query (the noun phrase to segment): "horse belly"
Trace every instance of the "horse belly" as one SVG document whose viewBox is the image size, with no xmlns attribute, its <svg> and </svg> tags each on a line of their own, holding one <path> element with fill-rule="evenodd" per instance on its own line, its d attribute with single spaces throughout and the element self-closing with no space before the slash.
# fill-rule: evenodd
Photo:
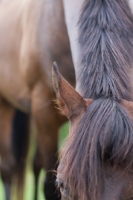
<svg viewBox="0 0 133 200">
<path fill-rule="evenodd" d="M 21 7 L 17 4 L 21 3 L 17 1 L 13 1 L 12 3 L 8 2 L 1 4 L 0 11 L 0 64 L 0 95 L 3 97 L 12 104 L 12 105 L 21 110 L 27 112 L 30 110 L 30 98 L 28 86 L 26 84 L 20 72 L 19 67 L 19 54 L 21 45 L 22 31 L 20 20 L 21 12 Z M 16 9 L 17 7 L 18 6 L 18 9 Z"/>
<path fill-rule="evenodd" d="M 10 66 L 11 67 L 6 67 L 5 64 L 2 68 L 0 64 L 0 95 L 3 97 L 10 103 L 15 107 L 25 112 L 29 112 L 30 110 L 30 94 L 28 86 L 25 83 L 23 79 L 19 74 L 18 70 L 17 70 Z"/>
</svg>

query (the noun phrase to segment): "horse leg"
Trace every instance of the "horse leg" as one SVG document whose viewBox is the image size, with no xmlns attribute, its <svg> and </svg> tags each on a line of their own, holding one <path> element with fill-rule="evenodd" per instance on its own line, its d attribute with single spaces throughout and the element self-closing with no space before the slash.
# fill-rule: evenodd
<svg viewBox="0 0 133 200">
<path fill-rule="evenodd" d="M 1 177 L 4 185 L 5 191 L 6 200 L 10 200 L 11 190 L 11 177 L 8 173 L 7 176 L 5 176 L 6 172 L 6 170 L 3 174 L 1 171 Z M 4 176 L 3 177 L 3 175 L 4 175 Z"/>
<path fill-rule="evenodd" d="M 35 181 L 35 193 L 34 200 L 37 200 L 38 194 L 38 187 L 39 175 L 41 170 L 43 166 L 42 165 L 41 158 L 38 148 L 38 146 L 34 157 L 33 165 L 33 169 Z"/>
<path fill-rule="evenodd" d="M 54 125 L 52 124 L 56 118 L 50 120 L 49 117 L 46 119 L 50 111 L 51 113 L 52 111 L 53 110 L 46 112 L 46 109 L 45 112 L 45 116 L 44 116 L 39 119 L 37 119 L 36 124 L 38 128 L 39 131 L 37 135 L 37 138 L 39 146 L 39 150 L 41 157 L 42 158 L 36 158 L 42 160 L 42 166 L 46 171 L 46 177 L 44 187 L 44 191 L 46 199 L 47 200 L 52 200 L 54 199 L 57 200 L 61 198 L 58 198 L 58 194 L 56 192 L 55 177 L 52 170 L 56 170 L 58 161 L 57 153 L 58 149 L 57 147 L 58 137 L 58 128 L 54 127 Z M 36 178 L 38 178 L 38 174 L 35 174 Z M 38 171 L 39 173 L 40 168 L 37 169 L 39 169 Z M 37 117 L 38 117 L 37 113 L 36 116 Z M 37 182 L 37 179 L 36 180 Z"/>
<path fill-rule="evenodd" d="M 37 150 L 35 154 L 33 163 L 33 167 L 35 182 L 35 193 L 34 200 L 37 200 L 38 194 L 38 189 L 39 175 L 42 168 L 45 168 L 46 170 L 46 166 L 44 166 L 42 159 L 43 159 L 43 155 L 41 155 L 41 153 L 37 147 Z M 44 191 L 46 198 L 47 199 L 49 200 L 49 194 L 50 196 L 53 192 L 53 194 L 55 193 L 55 189 L 56 185 L 54 184 L 53 183 L 55 181 L 53 178 L 52 183 L 49 180 L 50 180 L 54 177 L 52 176 L 51 178 L 47 176 L 52 173 L 46 172 L 46 177 L 44 187 Z M 51 197 L 52 200 L 52 198 L 56 199 L 55 196 L 56 195 L 53 196 L 55 197 Z M 47 156 L 46 154 L 45 158 L 45 160 Z M 52 160 L 54 159 L 52 158 L 51 158 Z M 56 165 L 55 168 L 56 170 Z"/>
<path fill-rule="evenodd" d="M 13 155 L 15 159 L 15 168 L 13 172 L 13 177 L 15 177 L 15 184 L 17 199 L 22 200 L 23 198 L 24 183 L 25 179 L 26 162 L 28 153 L 29 145 L 29 134 L 30 118 L 29 114 L 24 113 L 19 110 L 16 110 L 15 113 L 14 120 L 13 118 L 12 136 L 12 145 Z"/>
<path fill-rule="evenodd" d="M 58 158 L 57 154 L 58 148 L 58 132 L 60 125 L 64 122 L 60 119 L 59 115 L 52 102 L 52 99 L 53 95 L 47 94 L 47 98 L 46 95 L 46 88 L 41 87 L 37 86 L 35 91 L 33 92 L 32 101 L 32 112 L 37 128 L 38 131 L 37 136 L 38 148 L 41 156 L 42 164 L 43 167 L 46 171 L 46 177 L 44 187 L 44 189 L 46 200 L 59 200 L 60 198 L 59 194 L 57 192 L 56 194 L 55 176 L 52 170 L 56 170 L 58 162 Z M 44 92 L 45 90 L 45 96 L 44 94 L 43 96 Z"/>
<path fill-rule="evenodd" d="M 10 189 L 13 176 L 14 178 L 15 176 L 16 186 L 16 191 L 17 197 L 19 200 L 23 199 L 23 188 L 26 158 L 28 150 L 29 138 L 29 116 L 26 114 L 18 110 L 15 110 L 11 105 L 7 103 L 4 99 L 0 98 L 0 152 L 1 160 L 0 165 L 1 175 L 5 188 L 6 196 L 6 200 L 10 200 Z"/>
<path fill-rule="evenodd" d="M 12 122 L 14 115 L 14 109 L 5 101 L 1 98 L 0 99 L 0 151 L 1 161 L 0 163 L 1 177 L 3 181 L 5 188 L 6 196 L 6 200 L 9 200 L 10 198 L 10 192 L 12 173 L 14 168 L 15 162 L 13 155 L 11 144 L 11 138 L 12 126 Z"/>
<path fill-rule="evenodd" d="M 45 165 L 46 175 L 44 185 L 44 190 L 45 196 L 47 200 L 51 200 L 55 199 L 56 200 L 60 200 L 61 198 L 60 193 L 57 189 L 56 181 L 56 177 L 53 171 L 53 170 L 57 170 L 58 162 L 57 158 L 55 154 L 57 154 L 57 149 L 56 152 L 52 153 L 46 152 L 45 159 L 46 161 L 47 159 L 47 163 Z"/>
<path fill-rule="evenodd" d="M 8 178 L 5 179 L 5 177 L 2 177 L 2 174 L 1 177 L 5 188 L 6 200 L 10 200 L 11 190 L 11 180 Z"/>
<path fill-rule="evenodd" d="M 57 153 L 58 149 L 58 133 L 59 127 L 56 126 L 54 120 L 56 121 L 56 119 L 48 119 L 47 117 L 47 121 L 44 117 L 44 129 L 43 133 L 41 132 L 39 132 L 38 136 L 39 150 L 41 153 L 43 164 L 42 162 L 43 167 L 46 171 L 46 175 L 44 185 L 44 191 L 46 199 L 47 200 L 54 200 L 52 199 L 58 200 L 60 199 L 59 194 L 58 192 L 57 194 L 57 188 L 55 182 L 56 177 L 55 176 L 55 171 L 53 170 L 56 170 L 58 165 L 58 157 Z M 53 113 L 51 109 L 50 114 L 51 112 Z"/>
</svg>

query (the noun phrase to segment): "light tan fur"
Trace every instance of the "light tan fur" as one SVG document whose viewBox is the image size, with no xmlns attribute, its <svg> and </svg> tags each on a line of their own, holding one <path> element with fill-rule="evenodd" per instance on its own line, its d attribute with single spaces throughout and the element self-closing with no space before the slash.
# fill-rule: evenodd
<svg viewBox="0 0 133 200">
<path fill-rule="evenodd" d="M 0 9 L 0 96 L 4 99 L 13 107 L 19 109 L 24 112 L 31 114 L 34 119 L 37 129 L 37 139 L 39 156 L 41 159 L 41 167 L 45 168 L 47 171 L 53 169 L 57 161 L 57 157 L 55 155 L 57 151 L 58 132 L 59 128 L 66 120 L 64 117 L 60 116 L 53 103 L 54 91 L 51 78 L 51 70 L 52 64 L 55 60 L 60 64 L 58 65 L 64 67 L 59 69 L 61 72 L 70 83 L 74 85 L 74 72 L 67 33 L 65 25 L 62 2 L 61 0 L 52 1 L 46 0 L 21 0 L 23 1 L 15 0 L 6 0 L 1 2 Z M 3 131 L 0 131 L 0 137 L 2 144 L 3 142 L 3 150 L 0 150 L 1 157 L 3 156 L 7 150 L 10 156 L 11 153 L 10 147 L 11 145 L 11 130 L 8 131 L 8 138 L 9 142 L 6 146 L 7 138 L 3 136 L 6 129 L 3 124 L 5 123 L 10 127 L 12 123 L 11 119 L 9 123 L 4 117 L 0 125 L 0 130 L 1 130 L 3 126 Z M 4 110 L 3 105 L 0 105 L 0 110 Z M 47 179 L 51 179 L 52 175 Z M 11 109 L 9 108 L 9 114 Z M 36 165 L 39 162 L 35 162 Z"/>
</svg>

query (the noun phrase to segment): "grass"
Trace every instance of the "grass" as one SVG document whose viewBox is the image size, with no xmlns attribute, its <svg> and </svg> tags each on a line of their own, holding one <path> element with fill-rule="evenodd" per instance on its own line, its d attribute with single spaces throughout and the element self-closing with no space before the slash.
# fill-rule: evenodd
<svg viewBox="0 0 133 200">
<path fill-rule="evenodd" d="M 32 144 L 31 147 L 29 155 L 29 157 L 31 158 L 27 159 L 31 161 L 28 163 L 26 177 L 26 181 L 24 195 L 24 200 L 33 200 L 34 194 L 34 178 L 31 168 L 31 163 L 32 157 L 34 153 L 34 148 Z M 60 131 L 59 142 L 59 150 L 63 144 L 68 133 L 69 124 L 67 123 L 64 125 L 63 125 Z M 43 187 L 43 183 L 45 175 L 45 173 L 43 169 L 40 174 L 39 181 L 39 186 L 38 184 L 39 191 L 38 196 L 38 200 L 45 200 L 42 187 Z M 5 200 L 5 196 L 3 184 L 1 180 L 0 181 L 0 200 Z M 15 200 L 13 189 L 12 190 L 12 200 Z"/>
</svg>

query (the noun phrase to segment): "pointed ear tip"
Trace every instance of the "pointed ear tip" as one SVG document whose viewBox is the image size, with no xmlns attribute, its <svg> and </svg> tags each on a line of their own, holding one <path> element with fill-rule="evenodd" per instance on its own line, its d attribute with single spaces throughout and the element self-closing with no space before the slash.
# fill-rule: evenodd
<svg viewBox="0 0 133 200">
<path fill-rule="evenodd" d="M 53 65 L 52 70 L 57 74 L 59 74 L 59 71 L 58 66 L 56 62 L 53 62 Z"/>
<path fill-rule="evenodd" d="M 52 72 L 54 78 L 56 76 L 58 80 L 60 76 L 60 74 L 57 63 L 55 62 L 53 63 Z"/>
<path fill-rule="evenodd" d="M 93 101 L 93 99 L 84 99 L 86 106 L 89 106 Z"/>
</svg>

